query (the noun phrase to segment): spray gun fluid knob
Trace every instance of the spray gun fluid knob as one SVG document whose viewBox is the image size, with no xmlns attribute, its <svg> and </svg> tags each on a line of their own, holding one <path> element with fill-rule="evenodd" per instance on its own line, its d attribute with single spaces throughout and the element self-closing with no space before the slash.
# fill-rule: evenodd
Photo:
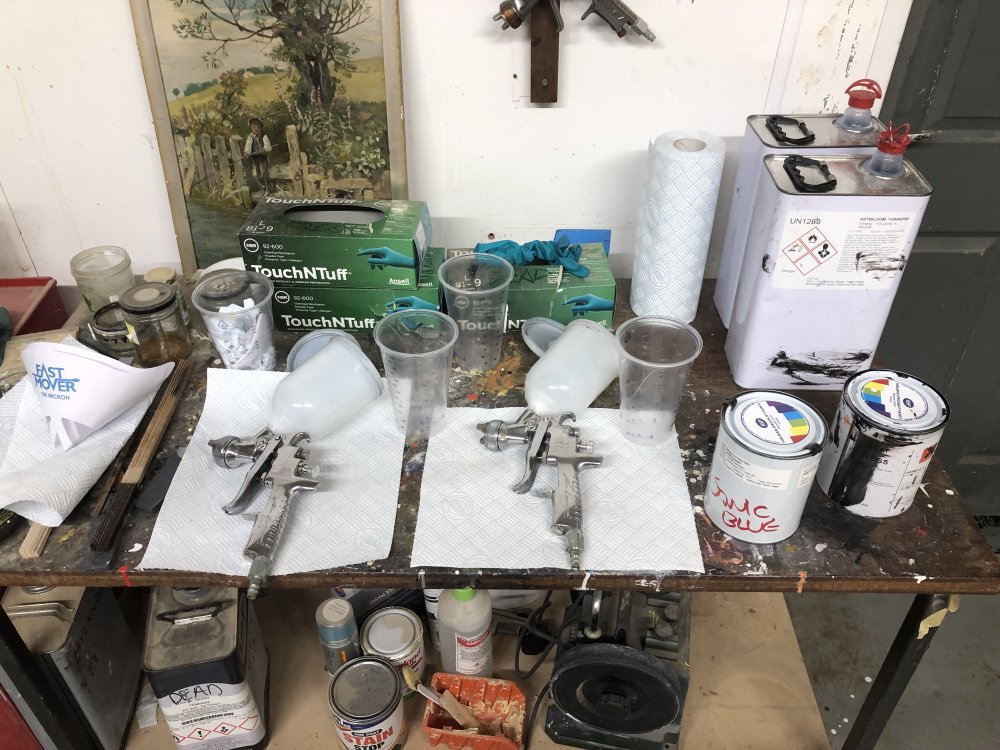
<svg viewBox="0 0 1000 750">
<path fill-rule="evenodd" d="M 590 454 L 594 453 L 594 446 L 593 441 L 577 441 L 577 450 L 579 453 Z"/>
<path fill-rule="evenodd" d="M 295 472 L 296 476 L 311 479 L 316 479 L 320 473 L 318 467 L 301 462 L 296 468 Z"/>
</svg>

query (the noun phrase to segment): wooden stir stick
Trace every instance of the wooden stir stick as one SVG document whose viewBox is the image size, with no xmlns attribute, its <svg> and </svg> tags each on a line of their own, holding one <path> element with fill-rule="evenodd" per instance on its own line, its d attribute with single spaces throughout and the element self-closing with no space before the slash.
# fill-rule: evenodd
<svg viewBox="0 0 1000 750">
<path fill-rule="evenodd" d="M 117 486 L 107 501 L 105 516 L 90 543 L 90 549 L 95 552 L 107 552 L 112 551 L 137 487 L 142 481 L 178 405 L 194 366 L 192 360 L 182 360 L 177 363 L 134 455 Z"/>
</svg>

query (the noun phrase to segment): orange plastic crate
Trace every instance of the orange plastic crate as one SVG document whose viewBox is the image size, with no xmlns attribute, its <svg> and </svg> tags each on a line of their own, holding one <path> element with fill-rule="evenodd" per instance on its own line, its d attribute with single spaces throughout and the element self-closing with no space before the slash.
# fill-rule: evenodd
<svg viewBox="0 0 1000 750">
<path fill-rule="evenodd" d="M 452 750 L 520 750 L 523 744 L 526 707 L 525 696 L 515 683 L 506 680 L 466 676 L 439 672 L 432 676 L 430 686 L 439 692 L 449 691 L 463 704 L 469 707 L 484 729 L 478 734 L 463 734 L 456 731 L 462 729 L 447 712 L 432 702 L 427 702 L 422 727 L 432 747 L 443 747 Z"/>
</svg>

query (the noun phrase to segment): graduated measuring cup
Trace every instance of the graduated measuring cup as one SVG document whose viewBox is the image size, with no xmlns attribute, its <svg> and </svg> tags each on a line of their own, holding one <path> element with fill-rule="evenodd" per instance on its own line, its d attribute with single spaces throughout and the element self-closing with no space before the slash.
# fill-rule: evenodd
<svg viewBox="0 0 1000 750">
<path fill-rule="evenodd" d="M 413 309 L 392 313 L 381 320 L 374 330 L 374 338 L 380 349 L 397 423 L 408 438 L 426 438 L 439 425 L 447 406 L 448 382 L 453 349 L 460 332 L 454 320 L 439 312 Z"/>
<path fill-rule="evenodd" d="M 641 316 L 627 321 L 618 328 L 616 335 L 622 354 L 619 377 L 620 381 L 621 401 L 619 422 L 622 433 L 630 441 L 639 445 L 658 446 L 667 440 L 674 425 L 676 414 L 690 367 L 702 350 L 702 339 L 696 330 L 685 323 L 668 318 L 652 316 Z"/>
<path fill-rule="evenodd" d="M 484 371 L 494 368 L 500 361 L 503 329 L 505 321 L 508 289 L 514 273 L 512 264 L 496 256 L 472 253 L 451 258 L 442 263 L 437 272 L 444 294 L 448 315 L 458 324 L 459 332 L 454 351 L 457 365 L 464 370 Z"/>
<path fill-rule="evenodd" d="M 269 279 L 256 272 L 226 268 L 206 274 L 196 286 L 192 294 L 192 303 L 201 314 L 210 337 L 215 348 L 227 369 L 248 370 L 274 370 L 276 363 L 276 354 L 273 338 L 273 326 L 271 302 L 274 286 Z"/>
</svg>

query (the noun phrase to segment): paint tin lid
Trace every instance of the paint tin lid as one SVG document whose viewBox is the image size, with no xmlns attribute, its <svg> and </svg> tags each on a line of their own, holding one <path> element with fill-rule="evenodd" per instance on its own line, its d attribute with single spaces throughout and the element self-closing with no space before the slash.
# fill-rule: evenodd
<svg viewBox="0 0 1000 750">
<path fill-rule="evenodd" d="M 734 439 L 750 451 L 768 457 L 794 459 L 820 452 L 826 436 L 826 423 L 814 408 L 801 399 L 786 393 L 777 391 L 750 391 L 739 394 L 725 405 L 722 417 L 723 426 Z"/>
<path fill-rule="evenodd" d="M 349 661 L 339 668 L 331 680 L 329 698 L 332 711 L 339 718 L 357 722 L 378 720 L 392 713 L 399 703 L 402 693 L 402 677 L 391 663 L 382 658 L 366 656 Z"/>
<path fill-rule="evenodd" d="M 908 374 L 890 370 L 868 370 L 855 375 L 845 384 L 845 399 L 854 411 L 877 426 L 902 434 L 921 434 L 935 431 L 943 426 L 948 419 L 950 412 L 947 402 L 937 390 L 920 380 Z"/>
<path fill-rule="evenodd" d="M 423 638 L 422 626 L 415 613 L 405 608 L 395 607 L 380 610 L 370 616 L 365 623 L 361 637 L 361 645 L 365 653 L 382 656 L 391 660 L 411 654 Z"/>
</svg>

